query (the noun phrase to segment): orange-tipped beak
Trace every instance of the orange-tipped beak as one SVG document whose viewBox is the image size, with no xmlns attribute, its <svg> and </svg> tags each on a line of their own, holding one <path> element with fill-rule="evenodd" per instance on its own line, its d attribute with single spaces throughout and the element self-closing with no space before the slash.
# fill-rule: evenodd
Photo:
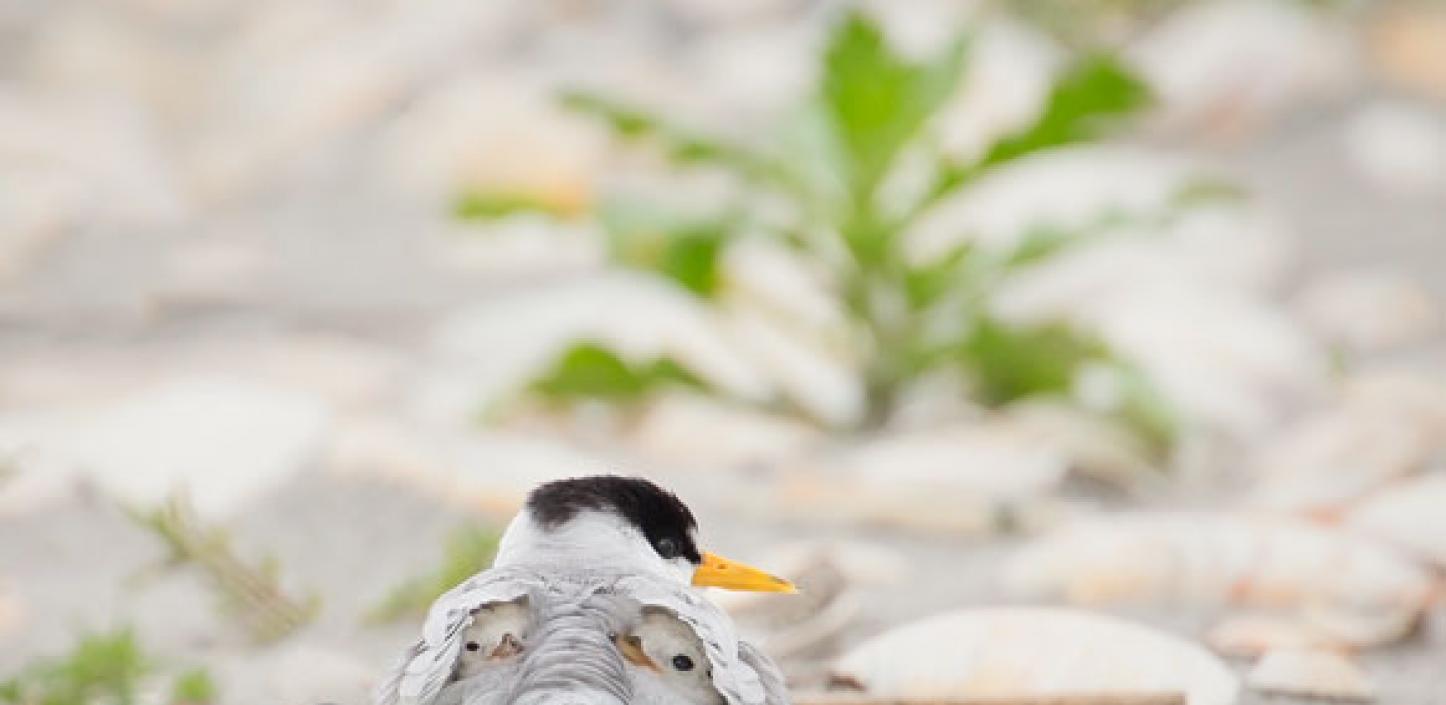
<svg viewBox="0 0 1446 705">
<path fill-rule="evenodd" d="M 712 553 L 704 553 L 702 563 L 695 571 L 692 578 L 692 585 L 703 587 L 716 587 L 730 590 L 764 592 L 797 593 L 797 588 L 789 581 L 748 565 L 732 561 Z"/>
</svg>

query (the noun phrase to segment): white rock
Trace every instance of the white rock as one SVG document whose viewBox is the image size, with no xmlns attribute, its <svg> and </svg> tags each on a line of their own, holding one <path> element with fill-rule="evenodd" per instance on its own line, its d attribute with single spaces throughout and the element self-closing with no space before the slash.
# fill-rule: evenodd
<svg viewBox="0 0 1446 705">
<path fill-rule="evenodd" d="M 1344 144 L 1353 165 L 1373 185 L 1393 195 L 1422 197 L 1441 194 L 1446 187 L 1446 121 L 1426 109 L 1399 104 L 1377 103 L 1360 109 L 1348 119 L 1343 129 Z"/>
<path fill-rule="evenodd" d="M 1401 481 L 1370 496 L 1349 511 L 1346 521 L 1348 526 L 1361 532 L 1390 542 L 1440 567 L 1446 567 L 1446 473 L 1437 472 Z"/>
<path fill-rule="evenodd" d="M 1066 525 L 1026 545 L 1009 560 L 1003 572 L 1003 585 L 1008 594 L 1035 599 L 1059 598 L 1086 604 L 1124 601 L 1208 604 L 1240 603 L 1277 607 L 1300 607 L 1309 603 L 1328 602 L 1345 612 L 1368 612 L 1412 618 L 1420 613 L 1431 592 L 1432 578 L 1423 568 L 1388 547 L 1345 531 L 1290 519 L 1228 514 L 1172 512 L 1139 512 L 1095 518 Z"/>
<path fill-rule="evenodd" d="M 998 697 L 1102 693 L 1110 694 L 1183 692 L 1191 705 L 1228 705 L 1235 702 L 1240 684 L 1227 665 L 1197 645 L 1162 632 L 1115 617 L 1062 608 L 988 608 L 953 611 L 897 627 L 856 646 L 834 663 L 833 673 L 858 681 L 872 697 Z"/>
<path fill-rule="evenodd" d="M 1248 675 L 1248 683 L 1251 689 L 1274 694 L 1356 701 L 1369 701 L 1375 698 L 1375 688 L 1365 671 L 1339 652 L 1318 650 L 1279 649 L 1266 653 Z"/>
<path fill-rule="evenodd" d="M 1362 271 L 1322 276 L 1307 284 L 1300 293 L 1296 306 L 1308 324 L 1326 340 L 1359 352 L 1376 352 L 1421 341 L 1437 331 L 1440 323 L 1440 312 L 1433 296 L 1420 284 L 1401 275 L 1385 271 Z"/>
<path fill-rule="evenodd" d="M 117 401 L 88 410 L 10 415 L 0 420 L 0 445 L 13 450 L 23 472 L 88 479 L 123 501 L 145 507 L 160 504 L 179 491 L 188 494 L 203 517 L 225 517 L 235 513 L 248 502 L 308 466 L 320 448 L 329 424 L 327 407 L 313 397 L 234 379 L 196 377 L 173 379 Z"/>
</svg>

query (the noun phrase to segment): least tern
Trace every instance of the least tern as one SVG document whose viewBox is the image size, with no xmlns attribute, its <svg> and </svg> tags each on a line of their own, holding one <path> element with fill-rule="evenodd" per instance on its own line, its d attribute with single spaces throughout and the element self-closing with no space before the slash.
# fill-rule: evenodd
<svg viewBox="0 0 1446 705">
<path fill-rule="evenodd" d="M 693 588 L 706 586 L 762 592 L 794 592 L 793 584 L 758 569 L 697 549 L 695 517 L 680 499 L 647 480 L 609 475 L 555 481 L 536 488 L 504 532 L 494 564 L 438 598 L 430 609 L 420 639 L 405 652 L 399 666 L 377 691 L 377 705 L 650 705 L 668 702 L 739 705 L 781 705 L 788 702 L 785 685 L 775 665 L 755 647 L 737 638 L 730 618 Z M 679 654 L 693 662 L 693 669 L 676 668 L 684 663 Z M 664 673 L 660 659 L 673 669 Z"/>
</svg>

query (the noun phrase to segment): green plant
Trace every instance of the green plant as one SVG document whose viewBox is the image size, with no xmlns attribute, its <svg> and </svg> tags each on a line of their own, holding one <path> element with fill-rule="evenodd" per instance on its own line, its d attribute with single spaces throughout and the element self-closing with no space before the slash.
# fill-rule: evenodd
<svg viewBox="0 0 1446 705">
<path fill-rule="evenodd" d="M 255 641 L 266 642 L 278 639 L 311 621 L 320 610 L 320 600 L 315 595 L 300 600 L 287 595 L 280 584 L 279 565 L 270 557 L 255 565 L 248 564 L 237 555 L 228 534 L 220 528 L 204 526 L 187 502 L 179 498 L 175 498 L 154 511 L 134 511 L 130 514 L 142 526 L 150 530 L 165 542 L 171 551 L 168 565 L 193 564 L 204 573 L 221 596 L 223 607 L 241 621 Z"/>
<path fill-rule="evenodd" d="M 217 689 L 213 679 L 209 672 L 203 668 L 195 668 L 182 673 L 175 679 L 172 688 L 170 701 L 171 705 L 209 705 L 215 701 L 217 696 Z"/>
<path fill-rule="evenodd" d="M 1005 279 L 1091 237 L 1095 233 L 1041 226 L 1023 236 L 1013 248 L 988 249 L 966 242 L 925 260 L 905 247 L 909 230 L 936 205 L 973 185 L 979 178 L 1035 153 L 1106 137 L 1149 103 L 1147 88 L 1113 57 L 1099 52 L 1079 55 L 1060 72 L 1036 119 L 965 160 L 936 148 L 936 119 L 957 90 L 969 56 L 969 38 L 961 35 L 934 58 L 914 63 L 896 53 L 866 14 L 854 11 L 837 25 L 823 55 L 819 81 L 813 96 L 774 139 L 743 145 L 686 129 L 643 110 L 592 93 L 566 93 L 563 105 L 604 122 L 619 139 L 649 148 L 678 168 L 710 168 L 729 174 L 740 195 L 713 213 L 677 214 L 662 206 L 613 200 L 599 214 L 616 264 L 657 273 L 705 300 L 718 300 L 728 291 L 720 259 L 742 237 L 766 237 L 783 244 L 822 276 L 849 323 L 848 347 L 861 374 L 867 408 L 861 426 L 885 423 L 908 386 L 939 372 L 962 375 L 978 401 L 996 407 L 1030 395 L 1068 395 L 1079 371 L 1088 366 L 1126 367 L 1100 342 L 1060 320 L 1023 325 L 991 314 L 992 297 Z M 701 383 L 671 359 L 638 366 L 588 340 L 563 353 L 529 390 L 553 402 L 586 399 L 634 401 L 663 386 Z M 1128 408 L 1134 395 L 1126 395 L 1118 416 L 1131 422 L 1149 415 L 1152 435 L 1167 443 L 1170 425 L 1157 404 Z M 914 191 L 899 187 L 897 176 L 912 168 L 925 170 Z"/>
<path fill-rule="evenodd" d="M 146 654 L 132 629 L 122 628 L 111 631 L 83 636 L 64 658 L 34 663 L 0 683 L 0 703 L 11 705 L 131 705 L 137 702 L 143 684 L 158 671 L 156 659 Z M 194 669 L 177 676 L 172 685 L 171 705 L 206 705 L 215 701 L 215 686 L 204 669 Z"/>
<path fill-rule="evenodd" d="M 470 525 L 457 528 L 449 535 L 441 563 L 433 570 L 423 575 L 409 579 L 394 587 L 366 616 L 367 622 L 380 623 L 423 614 L 436 598 L 478 572 L 490 566 L 497 551 L 500 534 L 491 528 Z"/>
</svg>

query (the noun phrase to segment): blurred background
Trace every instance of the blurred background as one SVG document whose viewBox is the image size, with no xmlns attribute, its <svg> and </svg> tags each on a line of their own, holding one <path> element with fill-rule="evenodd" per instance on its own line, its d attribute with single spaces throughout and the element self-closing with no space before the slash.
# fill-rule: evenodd
<svg viewBox="0 0 1446 705">
<path fill-rule="evenodd" d="M 1439 323 L 1446 278 L 1446 6 L 1434 1 L 836 0 L 305 0 L 0 1 L 0 703 L 357 704 L 413 637 L 432 597 L 489 563 L 498 531 L 535 483 L 603 470 L 648 476 L 676 490 L 699 514 L 703 545 L 798 580 L 800 598 L 717 597 L 782 665 L 799 692 L 846 686 L 880 694 L 918 694 L 919 667 L 950 674 L 952 694 L 1182 690 L 1193 705 L 1332 697 L 1429 704 L 1446 692 L 1446 621 L 1438 600 L 1446 550 L 1446 342 Z"/>
</svg>

